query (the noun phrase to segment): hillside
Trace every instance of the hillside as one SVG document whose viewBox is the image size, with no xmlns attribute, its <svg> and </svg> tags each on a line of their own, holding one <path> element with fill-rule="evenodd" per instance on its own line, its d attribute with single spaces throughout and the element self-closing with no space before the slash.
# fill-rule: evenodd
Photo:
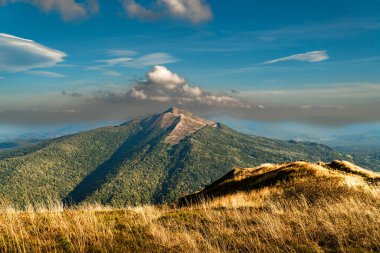
<svg viewBox="0 0 380 253">
<path fill-rule="evenodd" d="M 346 161 L 334 161 L 330 163 L 319 162 L 315 164 L 301 161 L 281 164 L 264 164 L 254 168 L 234 169 L 218 180 L 204 188 L 202 191 L 180 198 L 178 204 L 182 206 L 200 203 L 204 201 L 208 201 L 240 192 L 250 192 L 254 190 L 266 188 L 273 192 L 280 191 L 292 196 L 302 195 L 308 201 L 315 201 L 327 194 L 331 197 L 338 197 L 350 192 L 355 193 L 364 189 L 368 189 L 380 186 L 380 174 L 366 170 Z"/>
<path fill-rule="evenodd" d="M 255 166 L 266 162 L 277 163 L 298 160 L 318 161 L 323 160 L 346 159 L 348 158 L 326 146 L 308 142 L 283 141 L 241 134 L 223 125 L 205 120 L 188 112 L 175 108 L 171 108 L 163 113 L 130 121 L 120 126 L 107 127 L 55 139 L 30 147 L 8 151 L 0 156 L 0 200 L 21 205 L 43 203 L 51 199 L 60 199 L 68 204 L 99 203 L 118 206 L 173 202 L 179 197 L 199 190 L 219 178 L 233 168 Z"/>
<path fill-rule="evenodd" d="M 45 208 L 29 209 L 23 213 L 5 206 L 0 209 L 0 252 L 7 252 L 317 252 L 380 252 L 380 194 L 379 175 L 346 162 L 336 161 L 328 164 L 323 163 L 315 164 L 303 162 L 296 162 L 281 164 L 265 164 L 255 168 L 234 170 L 202 191 L 207 200 L 184 207 L 154 206 L 141 206 L 118 209 L 102 206 L 84 206 L 73 209 L 64 209 L 60 204 Z"/>
</svg>

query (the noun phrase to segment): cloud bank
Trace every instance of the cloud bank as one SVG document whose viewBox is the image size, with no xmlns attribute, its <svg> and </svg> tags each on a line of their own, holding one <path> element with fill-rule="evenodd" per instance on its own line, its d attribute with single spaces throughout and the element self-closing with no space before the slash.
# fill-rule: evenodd
<svg viewBox="0 0 380 253">
<path fill-rule="evenodd" d="M 311 63 L 324 61 L 329 59 L 330 58 L 326 50 L 323 51 L 317 51 L 309 52 L 301 54 L 297 54 L 286 57 L 273 60 L 265 62 L 264 64 L 272 64 L 280 62 L 289 61 L 312 62 Z"/>
<path fill-rule="evenodd" d="M 26 71 L 37 68 L 44 68 L 51 67 L 60 62 L 62 62 L 67 55 L 63 52 L 46 47 L 33 41 L 17 37 L 12 35 L 6 34 L 0 34 L 0 71 L 11 72 L 21 72 Z"/>
<path fill-rule="evenodd" d="M 58 94 L 45 94 L 21 95 L 10 100 L 0 94 L 0 123 L 23 125 L 43 125 L 79 122 L 93 122 L 105 120 L 125 120 L 143 115 L 154 113 L 161 112 L 170 106 L 176 106 L 203 114 L 234 110 L 238 111 L 243 110 L 248 110 L 252 107 L 235 97 L 223 94 L 216 94 L 203 90 L 198 86 L 192 85 L 183 77 L 171 71 L 163 66 L 154 66 L 151 70 L 147 72 L 144 79 L 133 83 L 125 87 L 118 87 L 112 88 L 109 86 L 104 90 L 91 91 L 67 90 L 63 91 Z M 22 104 L 18 101 L 24 101 Z"/>
<path fill-rule="evenodd" d="M 0 0 L 0 6 L 10 4 L 17 3 L 21 3 L 30 4 L 35 6 L 39 8 L 43 11 L 47 13 L 54 12 L 58 13 L 62 16 L 63 20 L 68 21 L 85 18 L 90 14 L 98 13 L 99 9 L 99 4 L 97 0 L 88 0 L 85 4 L 76 2 L 75 0 Z"/>
<path fill-rule="evenodd" d="M 63 124 L 78 122 L 94 122 L 106 120 L 114 120 L 121 121 L 148 114 L 161 112 L 169 106 L 175 106 L 186 109 L 201 115 L 228 115 L 235 118 L 274 122 L 289 121 L 328 126 L 338 126 L 356 123 L 380 121 L 378 110 L 380 106 L 380 83 L 352 83 L 324 85 L 320 86 L 316 84 L 300 89 L 273 89 L 261 90 L 231 91 L 227 94 L 204 91 L 201 87 L 189 83 L 187 79 L 163 66 L 157 65 L 146 73 L 144 78 L 122 86 L 104 85 L 102 90 L 76 89 L 70 89 L 57 93 L 35 94 L 21 94 L 10 98 L 5 94 L 0 94 L 0 124 L 36 125 Z"/>
</svg>

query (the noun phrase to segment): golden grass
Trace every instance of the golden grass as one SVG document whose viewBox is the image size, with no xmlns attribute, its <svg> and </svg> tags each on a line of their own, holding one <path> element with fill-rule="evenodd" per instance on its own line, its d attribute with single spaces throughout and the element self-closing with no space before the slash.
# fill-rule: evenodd
<svg viewBox="0 0 380 253">
<path fill-rule="evenodd" d="M 291 176 L 284 182 L 263 186 L 254 190 L 224 195 L 200 202 L 196 205 L 181 208 L 166 206 L 143 206 L 118 209 L 97 205 L 83 206 L 67 210 L 58 202 L 53 202 L 47 207 L 30 207 L 22 211 L 7 207 L 0 208 L 0 252 L 380 252 L 380 188 L 378 183 L 373 181 L 377 174 L 368 183 L 363 171 L 350 172 L 345 169 L 339 172 L 333 170 L 325 164 L 308 165 L 302 162 L 281 165 L 281 171 L 287 171 L 284 175 Z M 278 165 L 265 165 L 248 171 L 241 171 L 234 175 L 240 180 L 227 179 L 236 184 L 250 178 L 245 173 L 261 174 L 258 183 L 270 179 L 277 179 Z M 223 179 L 218 185 L 223 184 Z"/>
<path fill-rule="evenodd" d="M 355 189 L 369 189 L 380 185 L 380 174 L 366 170 L 344 161 L 335 161 L 329 164 L 320 162 L 315 164 L 307 162 L 301 161 L 281 164 L 264 164 L 255 168 L 235 169 L 228 173 L 223 177 L 199 192 L 183 197 L 179 199 L 179 205 L 184 206 L 206 200 L 211 200 L 215 198 L 242 191 L 250 191 L 254 189 L 261 189 L 265 187 L 285 188 L 294 187 L 295 181 L 298 190 L 311 197 L 320 195 L 327 194 L 341 195 L 341 191 L 355 191 Z"/>
<path fill-rule="evenodd" d="M 301 194 L 292 196 L 285 189 L 265 188 L 260 190 L 230 195 L 187 208 L 178 208 L 147 206 L 122 209 L 115 209 L 99 206 L 89 206 L 68 210 L 58 205 L 48 208 L 30 209 L 22 212 L 11 208 L 1 210 L 0 216 L 0 252 L 6 252 L 380 252 L 380 203 L 379 190 L 375 188 L 362 194 L 349 194 L 338 197 L 324 196 L 313 202 L 309 201 L 308 197 Z"/>
</svg>

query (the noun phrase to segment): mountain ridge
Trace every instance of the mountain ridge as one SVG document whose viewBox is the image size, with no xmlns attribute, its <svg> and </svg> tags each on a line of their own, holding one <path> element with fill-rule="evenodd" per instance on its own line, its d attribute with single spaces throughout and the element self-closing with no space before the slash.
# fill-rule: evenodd
<svg viewBox="0 0 380 253">
<path fill-rule="evenodd" d="M 313 161 L 343 159 L 345 155 L 334 151 L 326 146 L 313 143 L 284 141 L 243 134 L 231 129 L 224 125 L 203 119 L 189 112 L 174 107 L 162 113 L 129 121 L 119 126 L 101 128 L 53 139 L 30 148 L 12 151 L 0 158 L 0 199 L 21 205 L 42 203 L 49 198 L 61 200 L 73 205 L 89 203 L 98 203 L 116 206 L 147 204 L 173 203 L 181 196 L 200 190 L 234 168 L 255 166 L 268 162 L 275 163 L 296 160 L 309 160 Z"/>
</svg>

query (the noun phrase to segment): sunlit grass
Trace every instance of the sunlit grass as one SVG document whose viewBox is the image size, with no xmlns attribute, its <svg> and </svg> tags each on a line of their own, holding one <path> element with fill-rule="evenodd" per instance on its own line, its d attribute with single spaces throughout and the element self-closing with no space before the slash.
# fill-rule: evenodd
<svg viewBox="0 0 380 253">
<path fill-rule="evenodd" d="M 98 205 L 90 205 L 72 209 L 66 209 L 57 202 L 47 207 L 28 208 L 23 211 L 3 207 L 0 216 L 0 251 L 5 252 L 325 252 L 374 252 L 380 250 L 380 202 L 379 191 L 375 188 L 370 191 L 366 190 L 362 195 L 343 195 L 338 198 L 325 196 L 312 203 L 304 196 L 288 197 L 284 191 L 268 188 L 248 193 L 239 193 L 220 198 L 191 207 L 179 208 L 164 206 L 145 206 L 121 209 L 114 209 Z"/>
</svg>

